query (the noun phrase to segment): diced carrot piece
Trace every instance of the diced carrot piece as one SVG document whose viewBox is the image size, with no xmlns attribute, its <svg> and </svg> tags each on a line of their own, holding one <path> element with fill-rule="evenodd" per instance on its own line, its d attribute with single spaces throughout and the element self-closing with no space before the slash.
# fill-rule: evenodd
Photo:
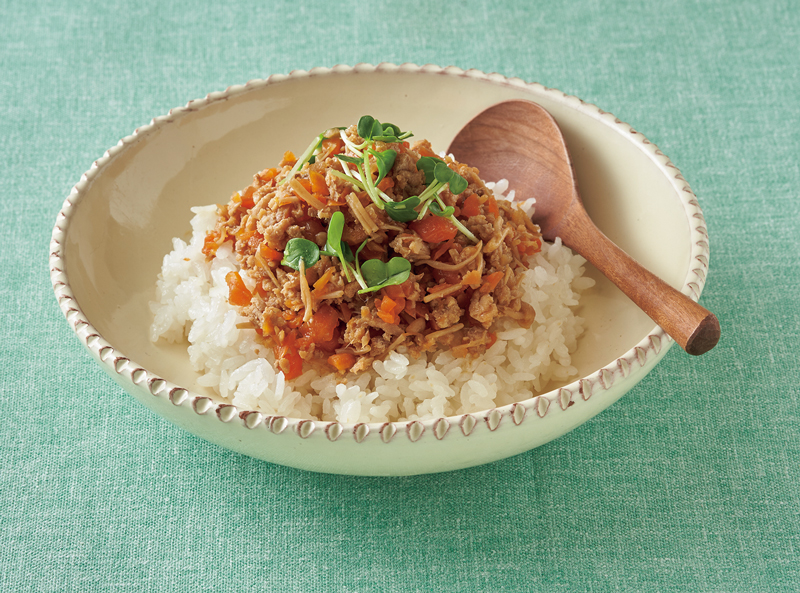
<svg viewBox="0 0 800 593">
<path fill-rule="evenodd" d="M 313 343 L 327 342 L 333 339 L 334 333 L 339 323 L 339 314 L 333 307 L 327 304 L 322 304 L 314 313 L 308 322 L 303 325 L 302 332 L 304 337 L 308 337 Z"/>
<path fill-rule="evenodd" d="M 265 315 L 262 322 L 261 330 L 263 335 L 271 335 L 274 330 L 274 326 L 271 321 L 270 317 Z"/>
<path fill-rule="evenodd" d="M 344 353 L 334 354 L 328 357 L 328 363 L 336 369 L 337 371 L 342 372 L 352 368 L 356 361 L 355 357 L 352 353 Z"/>
<path fill-rule="evenodd" d="M 422 156 L 425 157 L 425 156 L 430 157 L 439 157 L 432 150 L 423 145 L 420 145 L 416 147 L 417 152 Z"/>
<path fill-rule="evenodd" d="M 310 170 L 309 175 L 312 193 L 322 196 L 329 196 L 330 192 L 323 175 L 314 170 Z"/>
<path fill-rule="evenodd" d="M 395 183 L 393 179 L 389 177 L 384 177 L 381 181 L 377 186 L 380 190 L 384 192 L 393 187 L 394 187 Z"/>
<path fill-rule="evenodd" d="M 380 311 L 390 311 L 394 307 L 395 301 L 388 296 L 384 296 L 382 299 L 375 299 L 376 309 Z"/>
<path fill-rule="evenodd" d="M 405 300 L 402 296 L 395 300 L 385 295 L 382 299 L 376 300 L 377 316 L 385 322 L 391 324 L 397 324 L 399 321 L 398 315 L 405 307 Z"/>
<path fill-rule="evenodd" d="M 259 249 L 262 257 L 270 261 L 281 261 L 283 258 L 283 254 L 274 249 L 273 249 L 266 244 L 262 243 Z"/>
<path fill-rule="evenodd" d="M 250 249 L 254 251 L 258 249 L 264 239 L 263 234 L 262 236 L 260 232 L 256 232 L 248 239 L 247 244 Z"/>
<path fill-rule="evenodd" d="M 212 231 L 207 234 L 204 240 L 204 244 L 201 252 L 209 258 L 214 257 L 219 246 L 218 239 L 219 235 L 216 231 Z"/>
<path fill-rule="evenodd" d="M 526 255 L 532 255 L 541 251 L 542 243 L 541 239 L 535 239 L 537 240 L 522 243 L 520 247 L 520 252 Z"/>
<path fill-rule="evenodd" d="M 477 270 L 471 270 L 464 275 L 461 281 L 461 284 L 471 286 L 476 289 L 480 283 L 481 279 L 481 273 Z"/>
<path fill-rule="evenodd" d="M 277 364 L 279 368 L 284 374 L 285 378 L 289 380 L 299 377 L 302 373 L 303 361 L 295 345 L 292 343 L 281 346 L 276 354 Z"/>
<path fill-rule="evenodd" d="M 395 323 L 394 322 L 394 317 L 392 314 L 384 312 L 385 311 L 377 311 L 376 314 L 380 319 L 386 323 L 391 324 Z"/>
<path fill-rule="evenodd" d="M 390 312 L 393 311 L 397 303 L 398 302 L 388 296 L 384 296 L 381 300 L 377 301 L 380 302 L 379 309 L 386 312 Z"/>
<path fill-rule="evenodd" d="M 226 275 L 226 282 L 229 288 L 229 303 L 236 306 L 245 306 L 250 303 L 252 296 L 251 292 L 247 289 L 238 272 L 232 271 Z"/>
<path fill-rule="evenodd" d="M 496 200 L 493 196 L 489 196 L 485 204 L 487 211 L 495 216 L 499 216 L 499 208 L 497 204 Z"/>
<path fill-rule="evenodd" d="M 481 203 L 478 194 L 470 194 L 464 201 L 461 211 L 462 216 L 469 217 L 476 216 L 480 214 L 480 205 Z"/>
<path fill-rule="evenodd" d="M 249 210 L 254 207 L 254 200 L 253 196 L 256 188 L 252 184 L 245 189 L 243 194 L 241 197 L 241 203 L 243 207 Z"/>
<path fill-rule="evenodd" d="M 296 162 L 296 158 L 292 151 L 286 151 L 285 150 L 282 161 L 278 164 L 282 167 L 288 165 L 293 166 Z"/>
<path fill-rule="evenodd" d="M 342 343 L 340 339 L 340 332 L 338 327 L 333 328 L 333 336 L 330 340 L 318 341 L 314 342 L 314 349 L 326 352 L 329 354 L 333 354 L 336 349 L 341 347 Z M 312 338 L 309 336 L 307 339 L 310 344 Z M 298 344 L 301 342 L 298 339 Z"/>
<path fill-rule="evenodd" d="M 483 280 L 483 284 L 481 286 L 479 290 L 482 294 L 486 294 L 492 291 L 497 285 L 502 278 L 505 273 L 501 271 L 486 275 Z"/>
<path fill-rule="evenodd" d="M 269 168 L 262 171 L 257 175 L 262 184 L 264 184 L 270 181 L 276 177 L 278 173 L 278 169 L 274 168 Z"/>
<path fill-rule="evenodd" d="M 330 156 L 341 153 L 344 147 L 344 143 L 341 137 L 336 137 L 332 138 L 327 138 L 322 141 L 321 148 L 321 152 Z"/>
<path fill-rule="evenodd" d="M 292 311 L 283 311 L 282 315 L 287 324 L 290 328 L 295 329 L 302 325 L 302 320 L 304 312 L 302 309 L 299 314 Z"/>
<path fill-rule="evenodd" d="M 411 295 L 414 290 L 413 281 L 410 277 L 408 280 L 398 285 L 391 285 L 382 289 L 383 293 L 396 300 L 398 298 L 406 298 Z"/>
<path fill-rule="evenodd" d="M 413 230 L 427 243 L 437 243 L 454 239 L 458 231 L 454 225 L 448 220 L 440 216 L 430 215 L 420 220 L 416 220 L 410 223 L 409 227 Z"/>
</svg>

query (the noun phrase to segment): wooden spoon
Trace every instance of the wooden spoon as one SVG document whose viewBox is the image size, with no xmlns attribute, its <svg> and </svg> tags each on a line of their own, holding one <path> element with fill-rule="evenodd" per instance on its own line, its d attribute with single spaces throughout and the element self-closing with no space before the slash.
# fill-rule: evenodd
<svg viewBox="0 0 800 593">
<path fill-rule="evenodd" d="M 715 346 L 720 336 L 720 326 L 716 316 L 645 269 L 607 238 L 592 222 L 585 210 L 579 195 L 571 161 L 561 131 L 552 116 L 536 103 L 518 100 L 500 103 L 479 114 L 463 128 L 451 143 L 449 151 L 457 160 L 477 167 L 484 179 L 507 179 L 517 195 L 536 198 L 534 220 L 541 228 L 543 237 L 550 242 L 559 236 L 563 243 L 583 256 L 615 284 L 676 341 L 688 354 L 703 354 Z"/>
</svg>

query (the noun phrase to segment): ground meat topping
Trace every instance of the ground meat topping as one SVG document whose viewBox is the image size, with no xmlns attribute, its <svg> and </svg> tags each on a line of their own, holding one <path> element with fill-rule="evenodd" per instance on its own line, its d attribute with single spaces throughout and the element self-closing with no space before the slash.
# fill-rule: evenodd
<svg viewBox="0 0 800 593">
<path fill-rule="evenodd" d="M 458 356 L 479 355 L 495 341 L 492 326 L 501 317 L 511 317 L 528 327 L 533 319 L 533 309 L 521 300 L 520 280 L 529 256 L 541 249 L 540 231 L 522 210 L 503 200 L 497 200 L 472 166 L 436 156 L 426 140 L 409 145 L 400 129 L 365 116 L 355 126 L 325 131 L 300 158 L 287 151 L 277 166 L 257 172 L 252 183 L 219 207 L 216 227 L 207 235 L 202 252 L 211 259 L 221 244 L 231 240 L 244 277 L 254 289 L 237 292 L 236 302 L 263 341 L 274 352 L 278 367 L 289 380 L 300 375 L 308 365 L 326 365 L 340 372 L 361 372 L 399 346 L 414 355 L 449 347 Z"/>
</svg>

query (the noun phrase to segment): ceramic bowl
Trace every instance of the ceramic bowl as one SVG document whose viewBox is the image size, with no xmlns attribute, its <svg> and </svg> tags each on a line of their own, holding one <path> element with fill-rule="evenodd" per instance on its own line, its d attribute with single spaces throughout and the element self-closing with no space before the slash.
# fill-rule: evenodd
<svg viewBox="0 0 800 593">
<path fill-rule="evenodd" d="M 184 346 L 149 342 L 150 309 L 162 258 L 171 248 L 172 236 L 189 237 L 190 207 L 223 201 L 250 181 L 254 172 L 280 160 L 284 150 L 302 151 L 308 139 L 329 126 L 357 120 L 364 113 L 399 124 L 432 142 L 436 151 L 445 149 L 460 127 L 485 108 L 500 101 L 518 98 L 533 100 L 549 110 L 564 132 L 587 209 L 602 231 L 637 260 L 694 300 L 699 299 L 708 267 L 708 241 L 704 219 L 695 197 L 677 168 L 647 139 L 606 111 L 561 92 L 499 75 L 450 67 L 380 64 L 315 69 L 274 76 L 211 94 L 155 119 L 112 147 L 86 172 L 65 201 L 52 234 L 50 269 L 56 298 L 72 329 L 100 365 L 124 390 L 167 420 L 211 442 L 263 460 L 315 471 L 365 475 L 405 475 L 452 470 L 489 462 L 529 450 L 566 433 L 605 409 L 637 384 L 666 353 L 674 342 L 590 265 L 587 273 L 598 281 L 583 299 L 579 314 L 586 319 L 586 330 L 573 357 L 580 378 L 515 404 L 459 416 L 420 421 L 355 425 L 269 416 L 254 410 L 238 409 L 198 385 Z"/>
</svg>

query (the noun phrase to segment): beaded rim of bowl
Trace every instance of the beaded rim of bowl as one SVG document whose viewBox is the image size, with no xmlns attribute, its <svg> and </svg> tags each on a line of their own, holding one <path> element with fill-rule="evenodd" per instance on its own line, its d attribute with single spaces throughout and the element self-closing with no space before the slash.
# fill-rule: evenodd
<svg viewBox="0 0 800 593">
<path fill-rule="evenodd" d="M 241 409 L 231 404 L 218 402 L 207 396 L 194 393 L 147 370 L 125 356 L 106 341 L 89 321 L 74 298 L 64 268 L 64 240 L 74 207 L 81 199 L 90 182 L 116 154 L 137 141 L 140 135 L 169 124 L 185 114 L 244 92 L 292 79 L 316 76 L 380 72 L 429 73 L 483 80 L 506 86 L 534 89 L 566 104 L 630 137 L 667 176 L 680 197 L 692 227 L 690 260 L 693 265 L 680 290 L 695 301 L 699 299 L 708 272 L 709 250 L 707 227 L 696 197 L 679 170 L 657 147 L 629 125 L 594 105 L 554 89 L 493 73 L 432 65 L 380 63 L 376 66 L 364 63 L 351 66 L 341 65 L 293 71 L 285 75 L 279 74 L 229 87 L 224 91 L 211 93 L 154 119 L 121 140 L 92 165 L 70 192 L 58 214 L 51 238 L 49 263 L 52 286 L 61 310 L 83 344 L 112 376 L 146 389 L 155 397 L 167 399 L 174 405 L 187 408 L 187 412 L 202 415 L 212 414 L 222 423 L 239 422 L 248 429 L 264 427 L 275 434 L 293 434 L 304 439 L 319 430 L 332 442 L 347 434 L 360 444 L 374 431 L 385 444 L 404 432 L 411 442 L 417 442 L 428 434 L 439 441 L 452 431 L 468 437 L 481 422 L 494 432 L 506 418 L 518 427 L 530 413 L 543 419 L 553 405 L 565 411 L 579 399 L 588 400 L 609 390 L 617 380 L 626 378 L 671 345 L 672 339 L 658 326 L 634 347 L 602 368 L 563 387 L 509 405 L 477 412 L 425 420 L 373 423 L 347 423 L 273 416 L 254 410 Z"/>
</svg>

